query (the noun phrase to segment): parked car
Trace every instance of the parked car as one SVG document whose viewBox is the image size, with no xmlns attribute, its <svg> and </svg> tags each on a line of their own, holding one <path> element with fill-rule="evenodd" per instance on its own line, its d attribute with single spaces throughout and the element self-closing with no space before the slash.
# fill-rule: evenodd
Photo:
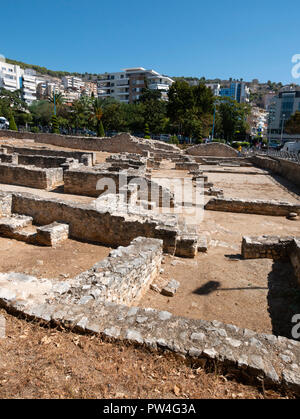
<svg viewBox="0 0 300 419">
<path fill-rule="evenodd" d="M 300 141 L 297 141 L 293 142 L 286 142 L 282 148 L 281 147 L 280 151 L 285 152 L 289 152 L 293 153 L 300 154 Z"/>
<path fill-rule="evenodd" d="M 9 124 L 8 120 L 4 117 L 0 117 L 0 129 L 7 129 L 9 128 Z"/>
<path fill-rule="evenodd" d="M 282 147 L 282 145 L 280 141 L 270 141 L 268 145 L 268 149 L 269 148 L 276 150 L 280 150 Z"/>
</svg>

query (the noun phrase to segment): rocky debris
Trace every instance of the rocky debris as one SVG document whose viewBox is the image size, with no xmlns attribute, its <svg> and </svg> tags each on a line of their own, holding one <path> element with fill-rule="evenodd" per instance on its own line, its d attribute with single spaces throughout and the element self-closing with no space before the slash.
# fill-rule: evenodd
<svg viewBox="0 0 300 419">
<path fill-rule="evenodd" d="M 181 284 L 177 281 L 173 279 L 172 280 L 168 282 L 168 284 L 164 287 L 162 288 L 161 293 L 161 294 L 165 296 L 172 297 L 175 295 L 180 285 Z"/>
<path fill-rule="evenodd" d="M 205 195 L 219 197 L 217 198 L 222 198 L 224 197 L 224 193 L 222 189 L 214 187 L 211 187 L 207 190 L 209 191 L 205 191 Z"/>
<path fill-rule="evenodd" d="M 208 248 L 208 245 L 206 236 L 202 235 L 204 236 L 199 236 L 198 239 L 198 252 L 203 252 L 203 253 L 207 252 Z"/>
<path fill-rule="evenodd" d="M 298 213 L 294 212 L 290 212 L 287 216 L 287 219 L 292 220 L 298 220 L 299 218 Z"/>
<path fill-rule="evenodd" d="M 152 283 L 151 285 L 150 283 L 150 289 L 158 293 L 161 293 L 161 287 L 160 287 L 156 284 Z"/>
</svg>

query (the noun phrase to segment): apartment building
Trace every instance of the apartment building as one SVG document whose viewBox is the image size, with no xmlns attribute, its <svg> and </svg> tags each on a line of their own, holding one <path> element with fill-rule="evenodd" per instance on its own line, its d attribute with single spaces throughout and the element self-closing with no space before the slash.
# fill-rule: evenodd
<svg viewBox="0 0 300 419">
<path fill-rule="evenodd" d="M 254 137 L 261 136 L 261 137 L 265 137 L 267 133 L 267 128 L 268 112 L 258 107 L 252 107 L 250 116 L 248 118 L 248 122 L 250 126 L 250 135 Z"/>
<path fill-rule="evenodd" d="M 10 91 L 14 91 L 20 89 L 22 85 L 22 77 L 24 73 L 24 70 L 19 67 L 21 66 L 5 63 L 7 62 L 0 61 L 0 87 Z"/>
<path fill-rule="evenodd" d="M 77 90 L 79 90 L 84 87 L 85 83 L 83 82 L 81 78 L 72 76 L 66 76 L 62 77 L 62 82 L 64 86 L 65 89 L 69 89 L 70 88 Z"/>
<path fill-rule="evenodd" d="M 14 65 L 1 61 L 0 64 L 0 87 L 1 87 L 12 92 L 20 89 L 22 97 L 25 102 L 30 105 L 36 98 L 36 81 L 35 72 L 30 69 L 22 69 L 19 65 Z"/>
<path fill-rule="evenodd" d="M 64 87 L 60 80 L 56 80 L 39 79 L 37 82 L 36 92 L 37 98 L 38 100 L 42 100 L 46 99 L 50 96 L 55 92 L 56 94 L 65 92 L 64 91 Z"/>
<path fill-rule="evenodd" d="M 103 75 L 101 80 L 98 81 L 98 96 L 104 98 L 110 97 L 124 103 L 133 103 L 139 99 L 144 88 L 148 88 L 152 90 L 159 90 L 161 93 L 162 100 L 168 100 L 168 90 L 174 81 L 170 77 L 164 76 L 153 70 L 147 70 L 141 66 L 136 68 L 129 68 L 125 69 L 121 72 L 113 73 L 107 73 Z"/>
<path fill-rule="evenodd" d="M 214 96 L 218 96 L 220 95 L 220 91 L 221 87 L 219 83 L 206 83 L 205 85 L 206 87 L 211 89 L 213 93 Z"/>
<path fill-rule="evenodd" d="M 84 82 L 84 86 L 82 87 L 81 88 L 81 95 L 89 96 L 90 97 L 92 96 L 97 97 L 98 95 L 97 83 L 88 81 L 89 82 Z"/>
<path fill-rule="evenodd" d="M 227 97 L 231 98 L 235 100 L 239 103 L 242 103 L 249 102 L 250 91 L 245 82 L 239 81 L 233 81 L 235 82 L 231 82 L 229 87 L 225 87 L 220 89 L 220 96 L 223 97 Z"/>
</svg>

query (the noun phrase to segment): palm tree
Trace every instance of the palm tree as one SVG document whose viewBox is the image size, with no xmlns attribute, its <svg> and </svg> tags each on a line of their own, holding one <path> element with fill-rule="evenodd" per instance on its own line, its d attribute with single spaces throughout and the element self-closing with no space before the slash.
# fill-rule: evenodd
<svg viewBox="0 0 300 419">
<path fill-rule="evenodd" d="M 52 92 L 48 97 L 48 101 L 51 103 L 55 103 L 57 107 L 64 104 L 64 98 L 61 92 L 57 93 Z"/>
<path fill-rule="evenodd" d="M 97 136 L 100 137 L 104 137 L 105 133 L 101 119 L 103 115 L 104 109 L 103 109 L 106 103 L 107 105 L 107 101 L 106 99 L 96 98 L 93 102 L 92 110 L 91 114 L 91 118 L 95 118 L 97 121 Z"/>
</svg>

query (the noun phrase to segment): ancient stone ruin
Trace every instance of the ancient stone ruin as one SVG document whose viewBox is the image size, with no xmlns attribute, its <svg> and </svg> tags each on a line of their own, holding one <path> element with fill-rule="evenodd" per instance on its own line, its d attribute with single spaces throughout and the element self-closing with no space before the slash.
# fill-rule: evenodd
<svg viewBox="0 0 300 419">
<path fill-rule="evenodd" d="M 271 330 L 251 330 L 244 322 L 243 293 L 269 288 L 261 286 L 222 286 L 222 276 L 242 277 L 248 272 L 261 272 L 277 276 L 266 263 L 282 263 L 299 282 L 300 261 L 298 216 L 300 212 L 299 199 L 285 183 L 291 176 L 284 162 L 241 156 L 230 147 L 220 144 L 196 145 L 184 151 L 175 146 L 157 141 L 139 139 L 126 134 L 101 139 L 45 134 L 14 133 L 4 130 L 0 146 L 0 237 L 4 240 L 24 242 L 24 246 L 47 247 L 47 251 L 63 248 L 69 240 L 110 249 L 108 255 L 77 274 L 66 278 L 41 277 L 18 271 L 0 272 L 0 304 L 9 312 L 50 325 L 58 325 L 83 333 L 93 334 L 100 338 L 127 342 L 164 352 L 170 351 L 206 366 L 217 363 L 221 371 L 250 382 L 263 382 L 265 386 L 300 392 L 300 339 L 280 335 Z M 235 305 L 237 324 L 224 319 L 230 318 L 228 292 L 234 300 L 234 292 L 240 292 Z M 204 298 L 216 309 L 204 319 L 196 310 L 202 309 Z M 188 180 L 191 187 L 186 196 L 182 196 L 182 191 L 174 179 Z M 192 316 L 176 314 L 177 306 L 183 310 L 194 310 Z M 246 178 L 244 190 L 233 182 Z M 259 182 L 270 182 L 260 194 Z M 203 200 L 202 207 L 195 198 L 197 192 Z M 244 281 L 255 281 L 255 275 L 251 276 Z M 223 291 L 224 300 L 215 298 Z M 198 210 L 203 218 L 194 218 Z M 279 171 L 283 179 L 275 178 Z M 156 297 L 155 304 L 148 306 Z"/>
</svg>

